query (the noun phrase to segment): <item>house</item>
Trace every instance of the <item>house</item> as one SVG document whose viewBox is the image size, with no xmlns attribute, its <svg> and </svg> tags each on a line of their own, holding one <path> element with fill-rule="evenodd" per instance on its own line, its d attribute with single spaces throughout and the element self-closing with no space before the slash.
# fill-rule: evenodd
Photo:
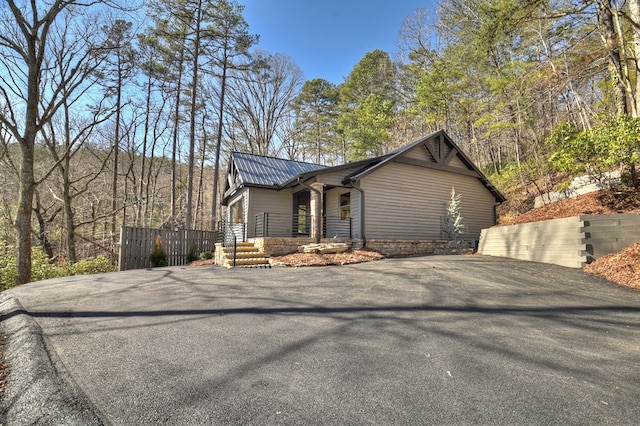
<svg viewBox="0 0 640 426">
<path fill-rule="evenodd" d="M 325 239 L 338 239 L 385 252 L 384 247 L 408 248 L 391 254 L 406 254 L 421 253 L 429 250 L 424 244 L 443 241 L 442 224 L 451 196 L 452 187 L 461 196 L 460 211 L 466 228 L 460 239 L 470 244 L 479 239 L 481 229 L 493 226 L 496 222 L 495 206 L 506 200 L 444 131 L 439 131 L 382 156 L 333 167 L 237 152 L 231 154 L 222 205 L 227 206 L 227 220 L 239 239 L 298 238 L 316 242 Z M 301 240 L 291 242 L 293 249 Z"/>
</svg>

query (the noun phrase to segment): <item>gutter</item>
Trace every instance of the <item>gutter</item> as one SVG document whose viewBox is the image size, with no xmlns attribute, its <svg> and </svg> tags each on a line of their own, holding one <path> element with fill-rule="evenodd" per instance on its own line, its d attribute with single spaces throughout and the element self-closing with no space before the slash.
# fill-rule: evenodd
<svg viewBox="0 0 640 426">
<path fill-rule="evenodd" d="M 363 242 L 363 248 L 366 247 L 365 224 L 365 195 L 363 190 L 352 181 L 349 181 L 348 183 L 350 187 L 356 190 L 361 193 L 360 202 L 360 232 L 361 238 Z"/>
</svg>

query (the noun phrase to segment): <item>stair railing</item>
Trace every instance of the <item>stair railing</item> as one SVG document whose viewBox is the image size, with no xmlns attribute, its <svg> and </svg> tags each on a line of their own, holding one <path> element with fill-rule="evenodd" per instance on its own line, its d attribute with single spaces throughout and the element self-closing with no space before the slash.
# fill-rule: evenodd
<svg viewBox="0 0 640 426">
<path fill-rule="evenodd" d="M 233 226 L 229 226 L 229 224 L 225 221 L 220 221 L 219 229 L 222 234 L 223 238 L 223 244 L 226 249 L 227 247 L 227 253 L 231 256 L 233 268 L 236 266 L 237 252 L 237 237 L 233 229 Z"/>
</svg>

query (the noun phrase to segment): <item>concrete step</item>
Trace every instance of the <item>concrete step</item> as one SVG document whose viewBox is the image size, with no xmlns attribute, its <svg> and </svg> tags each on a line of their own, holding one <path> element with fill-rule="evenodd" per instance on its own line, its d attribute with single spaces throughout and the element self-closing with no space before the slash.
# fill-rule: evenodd
<svg viewBox="0 0 640 426">
<path fill-rule="evenodd" d="M 259 248 L 252 246 L 239 246 L 237 247 L 236 248 L 236 253 L 261 253 Z M 227 253 L 233 250 L 232 249 L 224 246 L 223 250 L 226 254 Z"/>
<path fill-rule="evenodd" d="M 236 258 L 236 267 L 265 267 L 269 268 L 270 266 L 269 259 L 264 257 L 256 257 L 252 258 Z M 233 260 L 228 258 L 227 258 L 225 262 L 225 267 L 233 267 Z"/>
<path fill-rule="evenodd" d="M 266 256 L 258 250 L 254 252 L 237 252 L 236 255 L 236 259 L 245 258 L 266 258 Z M 231 258 L 231 254 L 224 253 L 227 258 Z"/>
<path fill-rule="evenodd" d="M 269 258 L 265 257 L 261 250 L 253 245 L 253 243 L 248 242 L 236 243 L 235 257 L 236 257 L 235 267 L 255 267 L 270 268 Z M 229 247 L 224 247 L 223 251 L 225 258 L 224 266 L 229 268 L 233 267 L 233 249 Z"/>
</svg>

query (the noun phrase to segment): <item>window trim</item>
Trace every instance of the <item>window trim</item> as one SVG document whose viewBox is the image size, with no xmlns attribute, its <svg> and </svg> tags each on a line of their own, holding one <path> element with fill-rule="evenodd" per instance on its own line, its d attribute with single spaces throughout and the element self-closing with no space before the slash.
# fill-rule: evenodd
<svg viewBox="0 0 640 426">
<path fill-rule="evenodd" d="M 351 192 L 347 192 L 339 195 L 339 215 L 341 220 L 346 220 L 351 218 Z"/>
</svg>

